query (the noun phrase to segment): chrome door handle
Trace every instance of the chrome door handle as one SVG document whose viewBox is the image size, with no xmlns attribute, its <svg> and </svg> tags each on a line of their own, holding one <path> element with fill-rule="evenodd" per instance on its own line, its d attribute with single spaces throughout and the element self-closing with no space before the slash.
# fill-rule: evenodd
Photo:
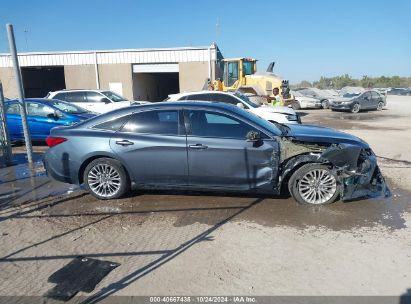
<svg viewBox="0 0 411 304">
<path fill-rule="evenodd" d="M 207 149 L 208 147 L 208 146 L 200 144 L 195 144 L 187 146 L 192 149 Z"/>
<path fill-rule="evenodd" d="M 119 140 L 121 141 L 116 141 L 116 144 L 119 145 L 126 146 L 131 145 L 135 144 L 134 143 L 128 140 Z"/>
</svg>

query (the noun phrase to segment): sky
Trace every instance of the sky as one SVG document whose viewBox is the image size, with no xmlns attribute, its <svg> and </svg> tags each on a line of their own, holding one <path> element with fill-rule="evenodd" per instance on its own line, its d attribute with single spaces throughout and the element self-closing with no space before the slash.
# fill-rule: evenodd
<svg viewBox="0 0 411 304">
<path fill-rule="evenodd" d="M 207 46 L 216 41 L 224 57 L 252 57 L 258 59 L 258 70 L 265 71 L 270 61 L 277 62 L 274 71 L 294 83 L 304 80 L 317 80 L 321 76 L 327 77 L 346 74 L 360 79 L 363 75 L 374 76 L 411 76 L 411 0 L 384 1 L 380 0 L 310 0 L 269 1 L 261 0 L 248 1 L 238 0 L 203 1 L 197 0 L 166 1 L 152 0 L 147 1 L 131 0 L 71 0 L 67 1 L 43 0 L 30 1 L 16 0 L 12 1 L 0 0 L 0 53 L 8 52 L 5 23 L 13 23 L 18 51 L 57 51 L 200 46 Z"/>
</svg>

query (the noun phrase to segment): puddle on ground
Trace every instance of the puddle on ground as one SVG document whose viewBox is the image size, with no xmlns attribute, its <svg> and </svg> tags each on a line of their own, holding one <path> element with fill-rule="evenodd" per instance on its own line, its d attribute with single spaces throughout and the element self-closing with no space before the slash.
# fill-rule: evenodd
<svg viewBox="0 0 411 304">
<path fill-rule="evenodd" d="M 34 163 L 33 168 L 29 168 L 27 164 L 19 164 L 5 168 L 0 169 L 0 210 L 18 206 L 52 196 L 57 196 L 63 194 L 68 194 L 78 189 L 78 186 L 57 182 L 47 177 L 45 170 L 41 162 L 38 161 Z"/>
<path fill-rule="evenodd" d="M 348 202 L 338 202 L 330 205 L 316 206 L 299 205 L 291 198 L 280 198 L 244 196 L 226 196 L 198 193 L 190 193 L 186 195 L 179 193 L 162 192 L 144 193 L 134 193 L 132 197 L 109 201 L 100 201 L 88 195 L 81 196 L 75 200 L 69 200 L 48 209 L 40 216 L 51 217 L 77 217 L 101 215 L 112 215 L 116 217 L 121 217 L 121 221 L 126 225 L 140 224 L 146 220 L 157 221 L 171 220 L 174 226 L 182 227 L 198 223 L 210 225 L 217 225 L 227 219 L 231 221 L 251 222 L 271 227 L 280 226 L 286 226 L 298 228 L 321 227 L 338 231 L 366 227 L 373 227 L 378 224 L 392 230 L 406 228 L 406 223 L 402 215 L 406 212 L 411 210 L 411 194 L 402 190 L 393 188 L 391 198 L 371 198 Z"/>
</svg>

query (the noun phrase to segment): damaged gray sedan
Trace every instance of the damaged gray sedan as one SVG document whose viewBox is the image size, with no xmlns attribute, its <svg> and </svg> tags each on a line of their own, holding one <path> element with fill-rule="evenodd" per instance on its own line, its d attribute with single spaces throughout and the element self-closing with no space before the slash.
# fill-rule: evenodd
<svg viewBox="0 0 411 304">
<path fill-rule="evenodd" d="M 50 147 L 44 158 L 45 167 L 49 175 L 62 182 L 84 185 L 91 194 L 100 199 L 114 199 L 123 196 L 131 189 L 172 189 L 229 192 L 250 192 L 277 195 L 288 191 L 299 203 L 317 205 L 331 203 L 338 199 L 349 200 L 365 196 L 388 195 L 389 191 L 378 168 L 375 155 L 367 144 L 357 137 L 331 129 L 317 126 L 272 124 L 261 118 L 240 108 L 222 103 L 194 102 L 168 102 L 163 103 L 128 107 L 104 114 L 72 126 L 53 128 L 47 142 Z"/>
</svg>

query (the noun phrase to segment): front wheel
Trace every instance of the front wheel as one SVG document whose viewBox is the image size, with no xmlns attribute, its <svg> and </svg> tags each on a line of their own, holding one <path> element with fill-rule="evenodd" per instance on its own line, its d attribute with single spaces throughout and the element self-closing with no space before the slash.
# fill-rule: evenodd
<svg viewBox="0 0 411 304">
<path fill-rule="evenodd" d="M 360 104 L 356 103 L 355 103 L 352 108 L 351 111 L 353 113 L 358 113 L 360 110 Z"/>
<path fill-rule="evenodd" d="M 294 172 L 289 181 L 288 185 L 290 193 L 298 203 L 303 204 L 320 205 L 334 203 L 337 199 L 340 192 L 340 186 L 337 181 L 337 176 L 326 165 L 318 164 L 306 164 Z"/>
<path fill-rule="evenodd" d="M 377 110 L 380 111 L 383 109 L 384 105 L 384 103 L 383 102 L 379 102 L 377 106 Z"/>
<path fill-rule="evenodd" d="M 324 109 L 328 109 L 329 108 L 329 104 L 328 100 L 323 100 L 321 103 L 322 108 Z"/>
<path fill-rule="evenodd" d="M 127 174 L 123 166 L 116 160 L 108 158 L 99 158 L 89 163 L 84 172 L 84 183 L 88 192 L 97 198 L 103 200 L 120 198 L 129 190 L 130 182 Z"/>
</svg>

